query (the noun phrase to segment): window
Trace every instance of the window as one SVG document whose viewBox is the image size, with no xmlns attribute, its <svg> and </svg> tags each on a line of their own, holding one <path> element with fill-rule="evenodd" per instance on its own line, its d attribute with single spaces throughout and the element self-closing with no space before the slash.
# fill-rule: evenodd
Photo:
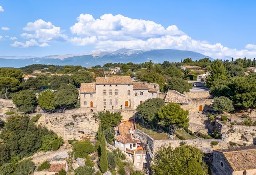
<svg viewBox="0 0 256 175">
<path fill-rule="evenodd" d="M 135 96 L 137 96 L 138 95 L 136 91 Z"/>
<path fill-rule="evenodd" d="M 136 144 L 134 142 L 133 147 L 136 147 Z"/>
<path fill-rule="evenodd" d="M 84 101 L 84 105 L 86 106 L 87 105 L 87 101 Z"/>
<path fill-rule="evenodd" d="M 132 144 L 130 144 L 130 149 L 132 149 Z"/>
<path fill-rule="evenodd" d="M 112 95 L 112 89 L 109 90 L 109 95 Z"/>
<path fill-rule="evenodd" d="M 84 94 L 84 99 L 86 96 L 86 94 Z"/>
<path fill-rule="evenodd" d="M 222 168 L 224 166 L 223 162 L 220 162 Z"/>
<path fill-rule="evenodd" d="M 143 91 L 142 92 L 141 90 L 140 95 L 143 95 Z"/>
<path fill-rule="evenodd" d="M 118 95 L 118 89 L 115 89 L 115 95 Z"/>
<path fill-rule="evenodd" d="M 106 99 L 103 99 L 104 104 L 106 107 Z M 104 108 L 105 108 L 105 107 L 104 106 Z"/>
<path fill-rule="evenodd" d="M 103 95 L 106 95 L 106 90 L 103 90 Z"/>
<path fill-rule="evenodd" d="M 128 95 L 130 95 L 130 90 L 128 90 Z"/>
<path fill-rule="evenodd" d="M 109 103 L 112 107 L 112 99 L 111 100 L 110 98 Z"/>
</svg>

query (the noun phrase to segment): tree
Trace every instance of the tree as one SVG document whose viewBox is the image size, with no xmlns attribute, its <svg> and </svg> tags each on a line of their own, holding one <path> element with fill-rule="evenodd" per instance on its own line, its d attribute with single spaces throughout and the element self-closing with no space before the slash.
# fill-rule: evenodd
<svg viewBox="0 0 256 175">
<path fill-rule="evenodd" d="M 111 170 L 115 170 L 117 162 L 117 159 L 116 161 L 117 158 L 116 159 L 115 154 L 111 152 L 108 152 L 108 168 Z"/>
<path fill-rule="evenodd" d="M 95 150 L 94 144 L 93 146 L 89 140 L 84 140 L 86 141 L 79 141 L 75 142 L 72 144 L 74 153 L 74 157 L 77 158 L 84 158 L 88 156 L 88 154 L 90 154 L 94 152 Z"/>
<path fill-rule="evenodd" d="M 13 95 L 13 102 L 20 111 L 26 113 L 30 113 L 34 112 L 35 108 L 36 108 L 37 102 L 36 96 L 34 92 L 30 90 L 25 90 L 21 91 Z"/>
<path fill-rule="evenodd" d="M 234 110 L 234 107 L 231 100 L 229 98 L 222 96 L 220 97 L 215 97 L 214 100 L 213 105 L 213 109 L 219 112 L 221 112 L 221 113 L 225 111 L 226 112 L 230 112 Z"/>
<path fill-rule="evenodd" d="M 35 169 L 35 164 L 30 160 L 25 160 L 21 162 L 17 165 L 17 166 L 13 174 L 18 175 L 26 175 L 24 174 L 28 175 L 33 173 Z"/>
<path fill-rule="evenodd" d="M 106 139 L 108 143 L 113 143 L 114 139 L 115 132 L 114 131 L 114 127 L 116 127 L 121 121 L 122 117 L 120 113 L 112 113 L 108 111 L 104 112 L 99 112 L 95 117 L 100 120 L 102 131 L 103 129 L 103 134 L 104 134 Z"/>
<path fill-rule="evenodd" d="M 57 135 L 52 134 L 49 134 L 42 136 L 42 143 L 41 150 L 45 151 L 49 151 L 51 150 L 55 151 L 59 149 L 62 144 L 63 146 L 63 140 L 62 138 L 57 136 Z"/>
<path fill-rule="evenodd" d="M 4 93 L 4 96 L 7 100 L 8 98 L 8 94 L 10 89 L 15 87 L 19 85 L 19 81 L 17 79 L 10 77 L 0 77 L 0 87 Z"/>
<path fill-rule="evenodd" d="M 184 145 L 173 150 L 170 145 L 168 148 L 163 147 L 157 152 L 153 161 L 154 162 L 152 166 L 153 174 L 158 175 L 204 175 L 208 174 L 207 171 L 207 167 L 205 163 L 203 161 L 203 155 L 200 150 L 191 146 L 188 146 Z"/>
<path fill-rule="evenodd" d="M 210 75 L 208 77 L 206 82 L 208 87 L 210 87 L 214 85 L 214 81 L 219 80 L 227 80 L 227 71 L 222 61 L 221 60 L 217 60 L 213 62 L 210 67 Z"/>
<path fill-rule="evenodd" d="M 2 130 L 0 135 L 0 139 L 2 143 L 0 145 L 0 164 L 10 162 L 11 159 L 16 160 L 22 159 L 24 157 L 29 156 L 38 151 L 41 147 L 44 142 L 45 145 L 46 141 L 42 137 L 51 136 L 50 138 L 59 138 L 56 134 L 52 132 L 47 130 L 46 128 L 38 127 L 35 124 L 29 117 L 29 116 L 24 115 L 22 116 L 16 115 L 9 117 Z M 47 150 L 55 150 L 56 147 L 52 146 L 53 145 L 52 139 L 47 146 L 52 148 Z"/>
<path fill-rule="evenodd" d="M 102 173 L 105 173 L 108 169 L 108 159 L 106 147 L 106 140 L 104 134 L 103 134 L 101 126 L 99 126 L 98 135 L 99 146 L 98 150 L 99 154 L 99 167 Z"/>
<path fill-rule="evenodd" d="M 147 100 L 143 103 L 138 106 L 137 109 L 138 114 L 146 121 L 150 123 L 151 122 L 152 122 L 157 119 L 157 114 L 159 109 L 163 106 L 165 105 L 164 100 L 163 100 L 159 98 L 155 98 L 153 99 L 149 99 Z"/>
<path fill-rule="evenodd" d="M 95 171 L 93 167 L 85 166 L 80 166 L 82 167 L 77 167 L 79 168 L 75 169 L 75 175 L 90 175 L 94 174 Z"/>
<path fill-rule="evenodd" d="M 170 103 L 160 108 L 159 112 L 158 110 L 159 125 L 160 125 L 166 128 L 170 126 L 172 126 L 175 128 L 183 128 L 187 129 L 188 127 L 188 121 L 189 123 L 188 115 L 188 111 L 183 110 L 180 106 L 179 104 L 174 103 Z"/>
<path fill-rule="evenodd" d="M 49 112 L 53 112 L 55 109 L 55 95 L 54 91 L 48 90 L 44 90 L 46 91 L 41 92 L 38 97 L 38 103 L 39 105 L 44 111 Z"/>
<path fill-rule="evenodd" d="M 57 109 L 61 109 L 63 112 L 66 109 L 71 109 L 76 107 L 78 100 L 78 92 L 76 88 L 72 85 L 62 85 L 57 91 L 55 95 L 55 105 Z"/>
<path fill-rule="evenodd" d="M 79 70 L 79 71 L 71 76 L 74 82 L 74 85 L 78 88 L 80 87 L 81 83 L 89 83 L 93 81 L 94 80 L 93 75 L 91 72 L 84 70 Z"/>
<path fill-rule="evenodd" d="M 180 78 L 172 77 L 168 82 L 168 84 L 166 86 L 166 90 L 171 89 L 171 90 L 175 90 L 181 93 L 187 92 L 192 88 L 191 83 L 190 85 L 187 81 Z"/>
<path fill-rule="evenodd" d="M 187 58 L 183 60 L 183 63 L 193 63 L 193 62 L 191 58 Z"/>
</svg>

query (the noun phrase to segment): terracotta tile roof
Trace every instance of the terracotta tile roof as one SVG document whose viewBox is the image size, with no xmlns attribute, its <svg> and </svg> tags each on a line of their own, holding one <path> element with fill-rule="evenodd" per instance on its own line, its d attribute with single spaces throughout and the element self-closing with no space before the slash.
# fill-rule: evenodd
<svg viewBox="0 0 256 175">
<path fill-rule="evenodd" d="M 126 134 L 128 135 L 119 135 L 114 138 L 119 142 L 126 144 L 127 143 L 138 143 L 139 141 L 132 138 L 130 134 Z"/>
<path fill-rule="evenodd" d="M 223 153 L 226 159 L 234 171 L 239 171 L 243 170 L 256 169 L 256 147 L 252 148 L 246 148 L 242 150 L 237 150 L 231 151 L 233 150 L 229 150 L 219 151 Z"/>
<path fill-rule="evenodd" d="M 132 138 L 132 135 L 130 131 L 133 131 L 134 130 L 134 126 L 133 122 L 129 121 L 125 121 L 125 122 L 120 123 L 118 127 L 119 135 L 114 138 L 119 142 L 124 143 L 138 143 L 139 141 L 139 140 Z"/>
<path fill-rule="evenodd" d="M 95 83 L 81 83 L 80 89 L 80 93 L 92 93 L 96 92 Z"/>
<path fill-rule="evenodd" d="M 114 76 L 110 77 L 97 77 L 96 80 L 96 84 L 116 84 L 114 85 L 118 84 L 116 85 L 121 84 L 132 84 L 132 78 L 129 76 Z"/>
<path fill-rule="evenodd" d="M 60 161 L 62 162 L 55 162 L 51 163 L 50 168 L 47 170 L 50 172 L 58 172 L 62 170 L 62 169 L 65 170 L 66 170 L 66 164 L 67 166 L 66 162 Z"/>
<path fill-rule="evenodd" d="M 148 90 L 149 88 L 147 84 L 148 83 L 142 82 L 133 82 L 133 89 L 136 90 Z"/>
</svg>

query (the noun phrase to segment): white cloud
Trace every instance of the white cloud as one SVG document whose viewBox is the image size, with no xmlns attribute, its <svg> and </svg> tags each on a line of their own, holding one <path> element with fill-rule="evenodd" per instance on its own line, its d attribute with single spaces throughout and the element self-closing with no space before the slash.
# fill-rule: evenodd
<svg viewBox="0 0 256 175">
<path fill-rule="evenodd" d="M 17 37 L 10 37 L 10 40 L 14 41 L 12 40 L 17 40 Z"/>
<path fill-rule="evenodd" d="M 10 30 L 10 28 L 8 27 L 1 27 L 1 30 L 6 31 Z"/>
<path fill-rule="evenodd" d="M 77 21 L 74 25 L 70 27 L 71 32 L 74 36 L 70 40 L 71 42 L 81 46 L 90 45 L 100 50 L 114 50 L 122 48 L 137 49 L 178 49 L 195 51 L 215 58 L 238 57 L 256 57 L 256 45 L 247 45 L 243 50 L 232 49 L 224 46 L 220 43 L 213 44 L 205 41 L 196 40 L 192 38 L 179 29 L 177 26 L 173 25 L 166 27 L 152 21 L 130 18 L 120 15 L 105 14 L 96 20 L 91 14 L 81 14 L 77 19 Z"/>
<path fill-rule="evenodd" d="M 27 40 L 28 41 L 22 42 L 17 41 L 12 44 L 13 47 L 28 47 L 37 46 L 42 47 L 49 46 L 49 44 L 51 41 L 58 40 L 66 40 L 66 37 L 63 33 L 62 35 L 61 28 L 59 27 L 57 27 L 50 22 L 47 22 L 41 19 L 39 19 L 34 22 L 29 22 L 23 29 L 25 32 L 21 34 L 21 37 Z"/>
<path fill-rule="evenodd" d="M 25 48 L 38 46 L 41 47 L 45 47 L 49 45 L 46 43 L 40 43 L 34 39 L 30 39 L 32 40 L 28 40 L 24 42 L 15 41 L 11 46 L 16 47 L 21 47 Z"/>
<path fill-rule="evenodd" d="M 4 12 L 4 9 L 1 5 L 0 8 L 0 12 Z"/>
<path fill-rule="evenodd" d="M 0 40 L 4 37 L 0 35 Z"/>
</svg>

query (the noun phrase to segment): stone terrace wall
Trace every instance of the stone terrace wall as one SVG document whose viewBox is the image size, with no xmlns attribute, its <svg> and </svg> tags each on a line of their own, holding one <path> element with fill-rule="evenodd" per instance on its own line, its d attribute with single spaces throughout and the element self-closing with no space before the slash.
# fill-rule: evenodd
<svg viewBox="0 0 256 175">
<path fill-rule="evenodd" d="M 212 152 L 213 148 L 211 145 L 211 142 L 218 142 L 218 145 L 214 146 L 214 149 L 223 148 L 227 148 L 227 144 L 223 141 L 218 139 L 201 139 L 197 138 L 199 139 L 183 140 L 154 140 L 153 154 L 154 153 L 155 153 L 162 147 L 172 146 L 174 148 L 178 147 L 182 144 L 184 144 L 196 147 L 202 151 L 206 153 Z"/>
</svg>

